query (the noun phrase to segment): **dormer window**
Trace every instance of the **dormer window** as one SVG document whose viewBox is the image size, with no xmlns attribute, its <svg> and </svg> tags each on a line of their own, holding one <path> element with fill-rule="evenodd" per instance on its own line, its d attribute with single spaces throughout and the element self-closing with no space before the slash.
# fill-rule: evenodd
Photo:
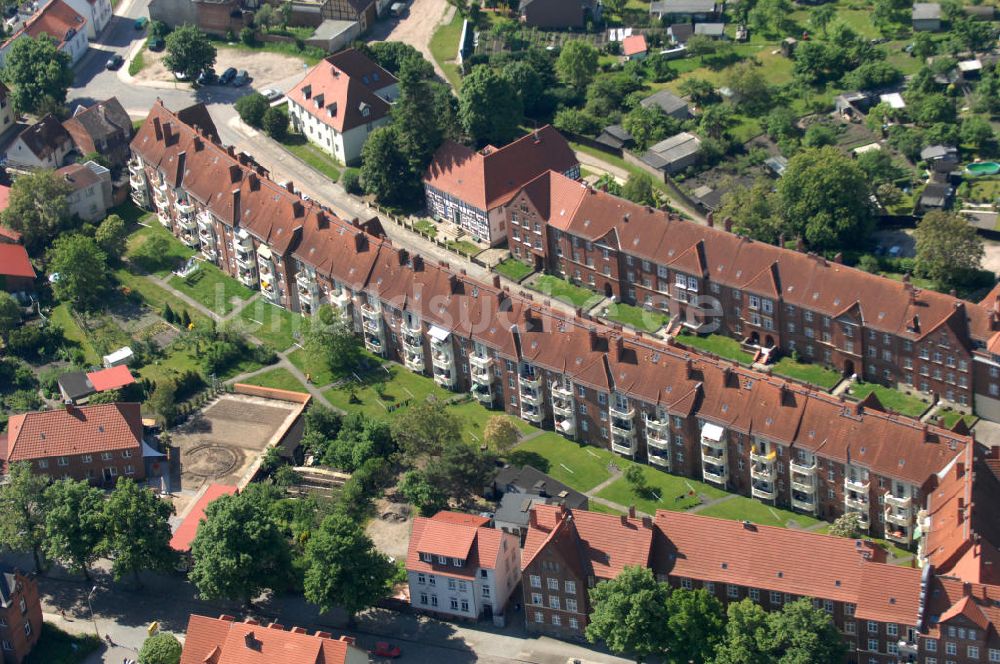
<svg viewBox="0 0 1000 664">
<path fill-rule="evenodd" d="M 462 559 L 457 558 L 453 558 L 452 563 L 454 567 L 460 567 L 464 566 L 465 561 Z"/>
<path fill-rule="evenodd" d="M 428 553 L 420 553 L 419 556 L 420 560 L 424 562 L 431 563 L 433 562 L 433 558 L 432 554 Z"/>
<path fill-rule="evenodd" d="M 438 557 L 437 555 L 437 562 L 442 565 L 447 565 L 448 563 L 448 557 L 439 555 Z"/>
</svg>

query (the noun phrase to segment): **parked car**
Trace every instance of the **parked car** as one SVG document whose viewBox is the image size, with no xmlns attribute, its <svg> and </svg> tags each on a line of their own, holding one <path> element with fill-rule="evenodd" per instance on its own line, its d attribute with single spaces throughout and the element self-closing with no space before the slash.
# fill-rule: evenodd
<svg viewBox="0 0 1000 664">
<path fill-rule="evenodd" d="M 218 83 L 221 85 L 227 85 L 235 78 L 237 74 L 237 70 L 235 68 L 229 67 L 219 76 Z"/>
<path fill-rule="evenodd" d="M 180 71 L 174 71 L 173 74 L 174 78 L 179 81 L 188 81 L 188 76 L 186 72 Z"/>
<path fill-rule="evenodd" d="M 206 85 L 210 85 L 218 81 L 218 77 L 213 69 L 208 69 L 201 72 L 196 80 L 197 84 L 202 86 Z"/>
<path fill-rule="evenodd" d="M 396 17 L 402 17 L 406 13 L 407 9 L 406 3 L 402 2 L 395 2 L 390 7 L 390 12 L 391 16 Z"/>
<path fill-rule="evenodd" d="M 231 84 L 235 87 L 240 87 L 248 84 L 251 79 L 247 71 L 248 70 L 240 70 L 238 74 L 232 79 Z"/>
<path fill-rule="evenodd" d="M 151 51 L 157 52 L 162 51 L 165 47 L 165 40 L 160 37 L 154 37 L 149 39 L 147 43 L 147 48 Z"/>
<path fill-rule="evenodd" d="M 124 63 L 124 58 L 119 54 L 114 54 L 107 60 L 106 65 L 106 70 L 116 70 L 120 68 Z"/>
<path fill-rule="evenodd" d="M 273 102 L 281 98 L 284 94 L 277 90 L 270 88 L 266 88 L 259 93 L 266 98 L 268 102 Z"/>
<path fill-rule="evenodd" d="M 140 17 L 135 20 L 134 25 L 134 30 L 143 30 L 147 25 L 149 21 L 148 17 Z"/>
<path fill-rule="evenodd" d="M 377 642 L 375 647 L 371 652 L 371 654 L 377 657 L 396 658 L 400 657 L 401 653 L 401 648 L 387 642 Z"/>
</svg>

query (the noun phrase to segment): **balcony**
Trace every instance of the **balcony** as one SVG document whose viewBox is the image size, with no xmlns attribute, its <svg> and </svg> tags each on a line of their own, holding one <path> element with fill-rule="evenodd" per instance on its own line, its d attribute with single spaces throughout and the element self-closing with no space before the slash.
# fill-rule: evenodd
<svg viewBox="0 0 1000 664">
<path fill-rule="evenodd" d="M 194 231 L 198 228 L 194 216 L 191 214 L 180 214 L 177 218 L 177 224 L 180 228 L 191 231 Z"/>
<path fill-rule="evenodd" d="M 544 399 L 541 392 L 536 389 L 529 389 L 522 386 L 520 390 L 520 396 L 522 404 L 527 404 L 538 407 L 544 402 Z"/>
<path fill-rule="evenodd" d="M 575 436 L 576 430 L 575 415 L 571 414 L 567 416 L 562 414 L 554 414 L 554 426 L 557 432 L 570 437 Z"/>
<path fill-rule="evenodd" d="M 175 202 L 175 206 L 177 211 L 181 214 L 186 215 L 193 215 L 195 211 L 194 205 L 187 199 L 180 199 Z"/>
<path fill-rule="evenodd" d="M 216 242 L 215 234 L 211 229 L 203 227 L 199 223 L 199 237 L 203 244 L 211 244 L 213 248 L 215 248 Z"/>
<path fill-rule="evenodd" d="M 521 417 L 527 421 L 539 424 L 543 421 L 544 417 L 543 410 L 533 405 L 525 405 L 522 401 L 521 413 Z"/>
<path fill-rule="evenodd" d="M 406 368 L 414 372 L 421 373 L 425 370 L 426 365 L 424 356 L 422 350 L 414 350 L 407 348 L 404 353 L 404 364 Z"/>
<path fill-rule="evenodd" d="M 449 368 L 444 368 L 436 365 L 434 366 L 433 377 L 435 382 L 440 386 L 449 389 L 453 388 L 455 385 L 455 372 Z"/>
<path fill-rule="evenodd" d="M 764 500 L 775 500 L 776 494 L 773 485 L 761 483 L 753 482 L 751 488 L 751 493 L 752 497 Z"/>
<path fill-rule="evenodd" d="M 867 515 L 869 507 L 869 503 L 866 497 L 861 497 L 857 495 L 847 494 L 844 499 L 845 505 L 849 509 L 862 512 Z"/>
<path fill-rule="evenodd" d="M 129 183 L 133 190 L 133 194 L 135 194 L 136 190 L 142 190 L 145 195 L 146 182 L 145 177 L 141 174 L 135 174 L 130 172 Z"/>
<path fill-rule="evenodd" d="M 817 468 L 815 461 L 807 465 L 794 462 L 789 463 L 791 473 L 796 474 L 796 473 L 810 477 L 815 476 Z"/>
<path fill-rule="evenodd" d="M 404 326 L 402 329 L 402 341 L 404 348 L 410 351 L 423 353 L 423 340 L 421 332 L 414 331 Z"/>
<path fill-rule="evenodd" d="M 365 342 L 365 346 L 368 351 L 378 355 L 382 355 L 384 351 L 384 345 L 381 339 L 377 336 L 369 334 L 364 334 Z"/>
<path fill-rule="evenodd" d="M 609 406 L 609 413 L 612 418 L 618 418 L 624 420 L 632 420 L 635 415 L 635 411 L 634 407 L 628 406 L 622 406 L 619 404 L 613 404 Z"/>
<path fill-rule="evenodd" d="M 374 335 L 381 336 L 382 330 L 381 323 L 382 323 L 381 319 L 376 319 L 364 318 L 363 323 L 363 328 L 365 331 Z"/>
<path fill-rule="evenodd" d="M 342 287 L 340 290 L 330 294 L 329 298 L 331 303 L 345 311 L 352 301 L 351 293 Z"/>
<path fill-rule="evenodd" d="M 669 436 L 669 421 L 666 419 L 656 419 L 647 416 L 645 419 L 645 423 L 648 433 L 656 432 L 659 437 L 665 438 Z"/>
<path fill-rule="evenodd" d="M 659 466 L 669 468 L 670 464 L 670 457 L 668 451 L 659 449 L 648 449 L 648 460 L 650 464 Z"/>
<path fill-rule="evenodd" d="M 909 509 L 912 504 L 912 497 L 899 497 L 892 495 L 889 491 L 884 494 L 885 505 L 903 509 Z"/>
<path fill-rule="evenodd" d="M 626 422 L 622 422 L 613 418 L 610 422 L 610 429 L 613 435 L 616 435 L 635 439 L 635 430 L 631 425 L 631 423 Z"/>
<path fill-rule="evenodd" d="M 772 465 L 776 459 L 776 454 L 774 451 L 768 452 L 759 452 L 755 449 L 751 449 L 750 454 L 750 459 L 752 463 L 756 463 Z"/>
<path fill-rule="evenodd" d="M 550 391 L 553 397 L 553 402 L 557 399 L 569 400 L 572 404 L 573 396 L 572 388 L 565 385 L 560 381 L 555 380 L 550 383 Z"/>
<path fill-rule="evenodd" d="M 907 510 L 904 514 L 899 514 L 894 508 L 886 507 L 884 514 L 885 522 L 891 524 L 908 527 L 912 525 L 913 519 L 912 514 Z"/>
<path fill-rule="evenodd" d="M 244 248 L 239 245 L 235 245 L 235 257 L 237 265 L 244 268 L 251 268 L 252 266 L 256 266 L 256 261 L 252 258 L 250 250 Z"/>
<path fill-rule="evenodd" d="M 237 279 L 244 285 L 251 288 L 255 288 L 257 285 L 257 277 L 255 272 L 251 269 L 238 270 Z"/>
<path fill-rule="evenodd" d="M 570 417 L 575 415 L 575 405 L 572 397 L 566 397 L 560 390 L 560 394 L 553 393 L 552 398 L 552 407 L 554 414 Z"/>
<path fill-rule="evenodd" d="M 650 448 L 654 448 L 668 451 L 670 442 L 669 438 L 652 430 L 647 430 L 646 437 L 647 446 Z"/>
<path fill-rule="evenodd" d="M 901 530 L 891 530 L 887 526 L 885 534 L 886 539 L 902 544 L 906 546 L 911 545 L 912 539 L 907 529 Z"/>
<path fill-rule="evenodd" d="M 276 303 L 280 300 L 280 295 L 277 289 L 275 289 L 272 281 L 262 279 L 261 284 L 261 291 L 270 302 Z"/>
<path fill-rule="evenodd" d="M 634 435 L 630 436 L 620 435 L 613 435 L 612 438 L 611 447 L 612 451 L 618 454 L 629 456 L 633 456 L 637 450 L 636 441 Z"/>
<path fill-rule="evenodd" d="M 172 224 L 172 220 L 170 216 L 168 211 L 164 210 L 158 209 L 157 216 L 158 220 L 163 226 L 167 228 L 171 228 Z"/>
<path fill-rule="evenodd" d="M 127 164 L 130 175 L 142 176 L 144 178 L 145 174 L 143 169 L 142 164 L 134 159 L 129 160 Z"/>
<path fill-rule="evenodd" d="M 197 236 L 189 232 L 182 231 L 179 236 L 182 243 L 189 247 L 193 248 L 197 248 L 200 244 Z"/>
<path fill-rule="evenodd" d="M 491 358 L 477 352 L 470 355 L 469 359 L 471 367 L 474 373 L 476 369 L 482 369 L 488 371 L 491 363 Z"/>
<path fill-rule="evenodd" d="M 204 212 L 199 213 L 196 218 L 199 229 L 211 231 L 214 227 L 214 223 L 211 215 L 206 211 L 202 211 Z"/>
<path fill-rule="evenodd" d="M 720 485 L 725 486 L 728 480 L 728 473 L 725 465 L 703 465 L 703 477 L 704 481 Z"/>
<path fill-rule="evenodd" d="M 904 639 L 901 639 L 897 644 L 900 655 L 910 658 L 905 661 L 915 661 L 918 650 L 918 644 L 915 642 L 911 642 Z"/>
<path fill-rule="evenodd" d="M 362 317 L 366 319 L 381 321 L 381 317 L 380 308 L 374 306 L 370 303 L 365 303 L 360 306 Z"/>
<path fill-rule="evenodd" d="M 488 406 L 492 404 L 495 398 L 492 389 L 487 385 L 475 384 L 472 390 L 472 394 L 476 400 Z"/>
<path fill-rule="evenodd" d="M 773 464 L 765 463 L 752 463 L 751 465 L 750 474 L 752 479 L 764 482 L 773 482 L 775 475 L 775 470 Z"/>
<path fill-rule="evenodd" d="M 815 486 L 810 478 L 809 482 L 805 482 L 798 480 L 793 475 L 791 482 L 791 487 L 793 491 L 797 491 L 811 495 L 815 493 Z"/>
<path fill-rule="evenodd" d="M 849 477 L 845 479 L 844 485 L 845 491 L 853 491 L 866 494 L 869 492 L 870 484 L 870 480 L 860 480 Z"/>
<path fill-rule="evenodd" d="M 432 351 L 432 364 L 436 369 L 440 369 L 443 371 L 452 371 L 455 365 L 453 356 L 449 353 L 439 351 L 435 352 Z"/>
<path fill-rule="evenodd" d="M 314 303 L 314 296 L 312 290 L 304 289 L 300 285 L 298 289 L 298 296 L 301 303 L 307 305 L 311 308 Z"/>
<path fill-rule="evenodd" d="M 703 463 L 708 463 L 724 465 L 726 462 L 726 452 L 724 448 L 716 448 L 716 447 L 702 444 L 702 459 Z"/>
<path fill-rule="evenodd" d="M 817 508 L 816 502 L 809 497 L 803 496 L 797 496 L 793 493 L 791 500 L 791 505 L 793 509 L 797 509 L 805 512 L 814 513 L 816 512 Z"/>
<path fill-rule="evenodd" d="M 202 242 L 201 253 L 205 259 L 213 263 L 217 262 L 218 255 L 215 249 L 213 244 Z"/>
<path fill-rule="evenodd" d="M 522 373 L 519 378 L 519 383 L 522 388 L 528 388 L 539 392 L 541 388 L 542 379 L 540 374 L 528 374 Z"/>
</svg>

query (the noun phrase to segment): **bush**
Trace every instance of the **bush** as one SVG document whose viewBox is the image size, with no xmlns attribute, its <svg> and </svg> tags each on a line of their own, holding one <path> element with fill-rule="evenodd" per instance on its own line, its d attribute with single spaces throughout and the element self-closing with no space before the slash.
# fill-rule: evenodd
<svg viewBox="0 0 1000 664">
<path fill-rule="evenodd" d="M 256 41 L 254 30 L 249 27 L 243 27 L 240 32 L 240 41 L 249 46 L 253 46 Z"/>
<path fill-rule="evenodd" d="M 269 107 L 263 115 L 262 122 L 262 127 L 269 137 L 275 140 L 281 141 L 286 137 L 289 123 L 288 117 L 283 110 L 277 107 Z"/>
<path fill-rule="evenodd" d="M 261 127 L 265 115 L 270 108 L 269 103 L 265 97 L 257 91 L 236 101 L 235 107 L 242 121 L 251 126 L 257 128 Z"/>
<path fill-rule="evenodd" d="M 353 168 L 348 168 L 342 173 L 340 181 L 346 192 L 353 195 L 359 195 L 363 192 L 360 180 L 360 175 L 358 170 Z"/>
</svg>

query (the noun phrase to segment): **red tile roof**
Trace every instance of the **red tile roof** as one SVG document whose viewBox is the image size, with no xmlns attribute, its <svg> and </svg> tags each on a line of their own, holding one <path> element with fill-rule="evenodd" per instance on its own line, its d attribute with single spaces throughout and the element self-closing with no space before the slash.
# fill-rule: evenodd
<svg viewBox="0 0 1000 664">
<path fill-rule="evenodd" d="M 491 569 L 495 567 L 498 553 L 503 533 L 487 526 L 490 519 L 456 512 L 440 512 L 431 518 L 419 517 L 414 520 L 410 538 L 406 566 L 408 571 L 426 572 L 471 579 L 479 568 Z M 466 560 L 462 567 L 455 567 L 450 560 L 445 564 L 438 563 L 437 556 Z M 432 563 L 420 559 L 421 552 L 433 555 Z"/>
<path fill-rule="evenodd" d="M 580 559 L 580 567 L 598 579 L 613 579 L 627 566 L 649 566 L 652 552 L 653 534 L 652 524 L 639 519 L 579 510 L 570 510 L 562 506 L 537 504 L 532 509 L 533 517 L 530 523 L 522 554 L 522 570 L 526 569 L 549 541 L 563 528 L 573 528 L 567 534 L 578 539 L 580 546 L 576 548 Z"/>
<path fill-rule="evenodd" d="M 960 616 L 964 619 L 955 624 L 965 626 L 964 620 L 968 620 L 985 631 L 989 648 L 1000 648 L 1000 637 L 997 626 L 1000 626 L 1000 586 L 964 582 L 947 577 L 937 576 L 931 580 L 925 613 L 928 618 L 925 634 L 930 638 L 940 638 L 943 634 L 942 626 Z"/>
<path fill-rule="evenodd" d="M 396 78 L 356 50 L 350 49 L 327 58 L 313 67 L 297 85 L 288 92 L 288 98 L 301 106 L 320 121 L 341 133 L 387 116 L 392 106 L 375 92 L 396 83 Z"/>
<path fill-rule="evenodd" d="M 44 34 L 53 38 L 60 44 L 64 43 L 72 37 L 71 30 L 78 33 L 85 29 L 86 19 L 75 11 L 63 0 L 52 0 L 29 19 L 22 31 L 35 39 Z"/>
<path fill-rule="evenodd" d="M 11 416 L 8 423 L 8 435 L 4 461 L 8 462 L 132 449 L 141 451 L 142 431 L 140 405 L 136 403 L 120 403 L 89 406 L 69 406 L 57 410 L 26 413 Z"/>
<path fill-rule="evenodd" d="M 477 152 L 457 143 L 446 141 L 438 150 L 424 176 L 425 184 L 468 203 L 481 210 L 488 211 L 506 203 L 523 186 L 536 177 L 551 170 L 561 173 L 568 171 L 579 163 L 568 143 L 556 129 L 547 125 L 501 148 L 489 146 Z"/>
<path fill-rule="evenodd" d="M 198 529 L 205 516 L 206 509 L 211 502 L 224 495 L 234 495 L 237 491 L 237 487 L 219 484 L 211 484 L 205 490 L 174 532 L 170 542 L 170 547 L 176 551 L 183 552 L 189 552 Z"/>
<path fill-rule="evenodd" d="M 624 55 L 628 57 L 647 52 L 647 44 L 644 35 L 631 35 L 624 38 L 622 46 L 622 51 Z"/>
<path fill-rule="evenodd" d="M 27 252 L 23 246 L 15 244 L 4 243 L 0 243 L 0 275 L 16 277 L 35 278 L 36 274 L 32 266 Z"/>
<path fill-rule="evenodd" d="M 130 385 L 136 382 L 134 377 L 128 367 L 124 365 L 87 373 L 87 377 L 90 381 L 95 391 L 99 392 L 107 390 L 116 389 Z"/>
<path fill-rule="evenodd" d="M 185 664 L 345 664 L 349 662 L 367 661 L 367 655 L 353 645 L 353 639 L 346 637 L 335 639 L 328 634 L 319 632 L 312 634 L 301 628 L 286 630 L 283 626 L 274 624 L 268 626 L 245 622 L 237 622 L 231 617 L 210 618 L 192 614 L 189 619 L 186 637 L 180 662 Z"/>
</svg>

